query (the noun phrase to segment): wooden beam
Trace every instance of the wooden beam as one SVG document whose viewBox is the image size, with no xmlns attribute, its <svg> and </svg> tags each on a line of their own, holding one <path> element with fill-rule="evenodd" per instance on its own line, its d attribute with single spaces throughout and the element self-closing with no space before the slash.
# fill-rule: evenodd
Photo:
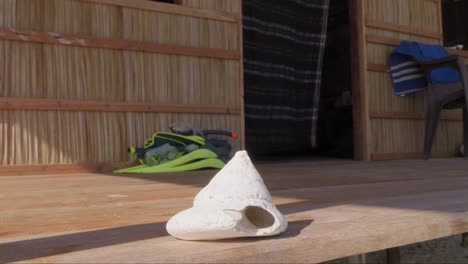
<svg viewBox="0 0 468 264">
<path fill-rule="evenodd" d="M 238 1 L 239 7 L 238 7 L 240 11 L 238 29 L 240 53 L 239 70 L 239 95 L 241 107 L 240 112 L 241 110 L 240 127 L 240 145 L 241 149 L 246 149 L 245 121 L 245 102 L 244 93 L 245 95 L 244 88 L 245 90 L 244 83 L 244 66 L 243 61 L 244 63 L 243 44 L 243 34 L 242 11 L 242 1 Z"/>
<path fill-rule="evenodd" d="M 425 114 L 423 113 L 405 112 L 371 112 L 370 114 L 370 118 L 375 119 L 406 119 L 421 120 L 425 120 Z M 462 113 L 441 113 L 440 120 L 445 121 L 459 121 L 461 122 L 463 120 Z"/>
<path fill-rule="evenodd" d="M 440 31 L 442 33 L 442 37 L 439 42 L 439 44 L 444 45 L 444 41 L 443 34 L 444 33 L 443 26 L 443 4 L 441 0 L 434 0 L 438 6 L 437 5 L 438 13 L 438 17 L 439 33 Z"/>
<path fill-rule="evenodd" d="M 168 45 L 159 44 L 154 42 L 148 42 L 106 38 L 86 36 L 67 34 L 62 34 L 50 32 L 39 32 L 13 29 L 0 27 L 0 40 L 5 40 L 46 44 L 72 46 L 76 47 L 113 49 L 166 54 L 173 55 L 190 56 L 222 59 L 239 60 L 240 58 L 240 51 L 205 48 L 188 47 L 184 46 Z"/>
<path fill-rule="evenodd" d="M 386 254 L 387 264 L 399 264 L 401 263 L 400 254 L 400 248 L 398 247 L 394 248 L 391 248 L 386 250 Z"/>
<path fill-rule="evenodd" d="M 419 159 L 423 159 L 423 153 L 422 151 L 420 152 L 409 152 L 387 153 L 372 153 L 371 156 L 371 160 L 374 161 L 396 160 L 400 160 Z M 434 152 L 436 153 L 432 153 L 432 157 L 435 158 L 446 158 L 458 156 L 456 152 Z"/>
<path fill-rule="evenodd" d="M 387 65 L 383 64 L 375 64 L 369 63 L 367 64 L 367 68 L 369 71 L 384 72 L 389 72 L 389 67 Z"/>
<path fill-rule="evenodd" d="M 367 263 L 366 258 L 366 254 L 359 254 L 354 256 L 348 257 L 348 264 L 365 264 Z"/>
<path fill-rule="evenodd" d="M 461 246 L 464 248 L 468 248 L 468 233 L 463 233 L 461 236 L 462 241 Z"/>
<path fill-rule="evenodd" d="M 357 160 L 370 160 L 369 150 L 370 146 L 369 119 L 369 101 L 366 64 L 367 64 L 366 36 L 365 17 L 365 0 L 348 0 L 349 10 L 350 34 L 351 38 L 350 48 L 353 52 L 354 56 L 351 57 L 352 81 L 353 109 L 353 123 L 354 158 Z"/>
<path fill-rule="evenodd" d="M 402 40 L 395 38 L 388 37 L 375 35 L 373 34 L 367 34 L 366 38 L 368 42 L 378 44 L 393 46 L 395 46 L 399 45 Z M 452 55 L 460 55 L 460 56 L 468 58 L 468 52 L 467 50 L 463 50 L 447 49 L 448 53 Z"/>
<path fill-rule="evenodd" d="M 447 49 L 448 53 L 452 55 L 458 55 L 463 57 L 468 58 L 468 51 L 466 50 L 459 50 L 451 49 Z"/>
<path fill-rule="evenodd" d="M 176 0 L 175 3 L 182 6 L 187 6 L 188 2 L 187 4 L 187 0 Z"/>
<path fill-rule="evenodd" d="M 367 34 L 366 38 L 368 42 L 373 43 L 386 45 L 395 46 L 399 45 L 402 40 L 395 38 L 380 36 L 371 34 Z"/>
<path fill-rule="evenodd" d="M 142 103 L 102 101 L 60 100 L 62 99 L 40 99 L 0 97 L 0 110 L 13 111 L 72 111 L 95 112 L 152 112 L 175 113 L 195 113 L 218 114 L 222 114 L 239 115 L 241 111 L 239 107 L 220 105 L 207 104 L 203 105 L 199 104 L 158 104 Z"/>
<path fill-rule="evenodd" d="M 0 176 L 17 176 L 40 175 L 67 174 L 84 173 L 108 173 L 112 171 L 125 165 L 125 163 L 84 163 L 80 164 L 59 164 L 37 165 L 13 165 L 9 166 L 5 165 L 0 166 Z"/>
<path fill-rule="evenodd" d="M 402 40 L 395 38 L 388 37 L 375 35 L 373 34 L 367 34 L 366 38 L 368 42 L 378 44 L 386 45 L 391 46 L 395 46 L 399 45 Z M 458 55 L 463 57 L 468 58 L 468 52 L 467 50 L 463 50 L 447 49 L 448 53 L 452 55 Z"/>
<path fill-rule="evenodd" d="M 212 20 L 216 20 L 234 23 L 238 22 L 237 16 L 227 14 L 222 12 L 211 10 L 206 9 L 190 8 L 185 6 L 156 2 L 144 0 L 78 0 L 78 1 L 98 4 L 113 5 L 128 8 L 144 10 L 148 11 L 152 11 L 160 13 L 164 13 L 173 15 L 188 16 Z"/>
<path fill-rule="evenodd" d="M 369 27 L 386 30 L 414 35 L 430 38 L 441 40 L 443 37 L 441 33 L 435 32 L 431 32 L 412 27 L 391 23 L 384 22 L 375 20 L 367 19 L 365 24 Z"/>
</svg>

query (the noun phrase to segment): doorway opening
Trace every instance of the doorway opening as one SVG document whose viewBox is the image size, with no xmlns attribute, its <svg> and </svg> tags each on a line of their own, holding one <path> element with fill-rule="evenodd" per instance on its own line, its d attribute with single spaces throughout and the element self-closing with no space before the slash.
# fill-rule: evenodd
<svg viewBox="0 0 468 264">
<path fill-rule="evenodd" d="M 330 0 L 329 14 L 328 18 L 327 37 L 323 62 L 323 69 L 320 92 L 321 92 L 318 118 L 317 141 L 317 147 L 315 150 L 315 155 L 326 156 L 337 158 L 353 158 L 353 121 L 351 67 L 350 35 L 348 7 L 348 0 Z"/>
<path fill-rule="evenodd" d="M 468 12 L 468 1 L 464 0 L 443 0 L 443 9 L 442 13 L 443 23 L 443 28 L 444 46 L 446 46 L 459 49 L 468 50 L 468 16 L 466 15 Z"/>
<path fill-rule="evenodd" d="M 300 158 L 327 159 L 338 158 L 353 159 L 353 123 L 350 38 L 349 29 L 348 0 L 336 0 L 324 1 L 324 6 L 304 1 L 243 0 L 244 58 L 244 88 L 246 148 L 254 159 L 296 159 Z"/>
</svg>

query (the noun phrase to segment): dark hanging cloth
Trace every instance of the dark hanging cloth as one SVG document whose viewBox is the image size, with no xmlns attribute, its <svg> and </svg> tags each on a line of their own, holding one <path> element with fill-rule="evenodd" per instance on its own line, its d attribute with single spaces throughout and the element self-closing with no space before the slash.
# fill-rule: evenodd
<svg viewBox="0 0 468 264">
<path fill-rule="evenodd" d="M 246 146 L 250 153 L 261 155 L 297 153 L 306 152 L 316 145 L 316 127 L 319 103 L 322 62 L 326 38 L 329 0 L 243 0 L 244 65 L 245 92 Z"/>
</svg>

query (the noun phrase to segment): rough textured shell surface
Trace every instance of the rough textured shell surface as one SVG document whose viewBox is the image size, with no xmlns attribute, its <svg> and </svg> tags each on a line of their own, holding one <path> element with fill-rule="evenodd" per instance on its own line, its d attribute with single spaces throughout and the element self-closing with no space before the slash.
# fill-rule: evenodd
<svg viewBox="0 0 468 264">
<path fill-rule="evenodd" d="M 166 227 L 168 232 L 179 239 L 192 240 L 210 240 L 240 237 L 261 236 L 269 236 L 278 234 L 284 231 L 288 225 L 284 216 L 280 213 L 272 202 L 272 199 L 260 175 L 252 163 L 246 151 L 239 151 L 223 169 L 215 175 L 208 185 L 197 194 L 194 200 L 193 207 L 177 214 L 169 220 Z"/>
</svg>

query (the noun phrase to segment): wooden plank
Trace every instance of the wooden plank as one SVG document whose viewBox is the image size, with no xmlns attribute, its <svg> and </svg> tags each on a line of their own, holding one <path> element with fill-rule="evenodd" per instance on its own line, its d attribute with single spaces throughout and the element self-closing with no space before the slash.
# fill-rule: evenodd
<svg viewBox="0 0 468 264">
<path fill-rule="evenodd" d="M 354 56 L 351 57 L 352 81 L 353 109 L 353 126 L 354 158 L 357 160 L 370 160 L 369 150 L 370 146 L 369 119 L 369 101 L 366 66 L 367 60 L 366 42 L 365 39 L 366 35 L 365 18 L 365 7 L 364 0 L 357 0 L 355 1 L 349 1 L 350 32 L 351 40 L 350 48 L 353 52 Z"/>
<path fill-rule="evenodd" d="M 367 66 L 367 70 L 371 71 L 382 72 L 390 72 L 389 67 L 387 65 L 383 64 L 376 64 L 368 63 Z"/>
<path fill-rule="evenodd" d="M 352 256 L 348 258 L 348 263 L 351 264 L 365 264 L 367 263 L 366 258 L 366 254 L 359 254 L 361 255 Z"/>
<path fill-rule="evenodd" d="M 300 262 L 315 263 L 457 234 L 468 231 L 468 180 L 465 173 L 467 163 L 460 159 L 456 164 L 448 161 L 385 162 L 386 174 L 375 167 L 383 164 L 363 163 L 352 163 L 343 170 L 358 175 L 369 168 L 374 168 L 372 175 L 376 179 L 389 176 L 402 177 L 392 169 L 405 167 L 409 177 L 416 175 L 428 177 L 438 175 L 439 181 L 418 180 L 378 184 L 307 188 L 324 178 L 300 166 L 292 166 L 288 163 L 274 164 L 268 169 L 274 173 L 277 167 L 289 167 L 279 174 L 278 186 L 291 184 L 290 175 L 301 174 L 308 184 L 272 192 L 275 202 L 288 219 L 289 226 L 286 232 L 272 239 L 240 239 L 216 242 L 193 242 L 181 241 L 168 236 L 165 227 L 166 220 L 178 211 L 191 206 L 193 196 L 210 178 L 212 174 L 206 171 L 203 180 L 191 181 L 191 174 L 152 175 L 144 177 L 132 176 L 122 177 L 107 175 L 78 175 L 56 178 L 57 185 L 52 184 L 49 176 L 35 176 L 49 185 L 45 190 L 31 178 L 15 177 L 0 178 L 0 207 L 2 211 L 2 229 L 0 239 L 0 262 L 21 261 L 31 263 L 94 263 L 98 262 L 115 263 L 139 262 L 180 263 L 234 262 L 265 263 Z M 347 174 L 336 174 L 342 168 L 335 163 L 325 169 L 319 165 L 317 170 L 347 179 Z M 459 179 L 445 179 L 446 173 L 458 169 Z M 24 206 L 33 202 L 34 207 L 15 210 L 13 202 Z M 14 191 L 35 186 L 35 191 Z M 264 180 L 269 186 L 270 174 L 264 174 Z M 418 174 L 414 172 L 421 164 L 425 165 Z M 62 188 L 64 181 L 70 181 L 66 188 Z M 164 197 L 169 194 L 181 196 Z M 314 169 L 315 164 L 307 163 Z"/>
<path fill-rule="evenodd" d="M 176 0 L 175 3 L 182 6 L 187 6 L 187 0 Z"/>
<path fill-rule="evenodd" d="M 205 48 L 201 48 L 160 44 L 153 42 L 133 41 L 129 40 L 105 38 L 86 36 L 67 34 L 62 34 L 51 32 L 41 32 L 4 28 L 0 27 L 0 40 L 5 40 L 56 45 L 61 45 L 88 48 L 97 48 L 112 49 L 166 54 L 173 55 L 189 56 L 213 58 L 221 59 L 238 60 L 240 59 L 240 51 Z"/>
<path fill-rule="evenodd" d="M 73 192 L 82 181 L 91 180 L 95 185 L 89 187 L 86 192 L 86 199 L 92 201 L 94 206 L 101 206 L 101 210 L 106 209 L 111 209 L 113 198 L 102 194 L 104 192 L 124 194 L 126 203 L 145 203 L 149 201 L 153 202 L 155 207 L 163 205 L 169 199 L 189 204 L 200 188 L 208 183 L 211 177 L 206 171 L 202 178 L 195 173 L 185 173 L 186 177 L 196 177 L 198 179 L 189 181 L 185 180 L 173 181 L 168 180 L 179 176 L 174 174 L 145 176 L 133 175 L 122 175 L 119 180 L 119 184 L 110 188 L 114 181 L 110 178 L 99 174 L 81 173 L 56 175 L 20 176 L 2 177 L 2 184 L 11 184 L 9 189 L 2 189 L 1 193 L 6 196 L 1 203 L 2 209 L 9 212 L 4 216 L 10 219 L 26 215 L 26 210 L 45 208 L 50 209 L 50 215 L 63 213 L 63 201 L 67 199 L 67 206 L 76 208 L 73 213 L 57 221 L 64 223 L 70 222 L 75 217 L 85 212 L 90 218 L 96 212 L 96 208 L 80 208 L 82 202 Z M 468 180 L 464 177 L 452 178 L 439 176 L 439 178 L 395 181 L 390 179 L 374 179 L 375 183 L 362 183 L 361 180 L 340 185 L 329 186 L 318 183 L 318 187 L 309 188 L 310 180 L 304 184 L 303 188 L 295 187 L 297 192 L 291 199 L 291 186 L 283 186 L 276 182 L 268 184 L 268 188 L 276 196 L 275 202 L 287 213 L 299 204 L 307 202 L 312 206 L 326 204 L 330 205 L 364 199 L 370 197 L 374 199 L 381 198 L 388 198 L 399 195 L 413 195 L 464 189 L 468 188 Z M 14 235 L 33 234 L 37 235 L 45 232 L 60 232 L 65 231 L 64 226 L 55 226 L 25 230 L 24 223 L 18 223 L 8 222 L 9 228 L 4 230 L 10 232 L 10 236 Z M 145 184 L 140 187 L 142 178 L 150 179 L 155 177 L 158 181 Z M 34 200 L 34 197 L 46 193 L 51 196 L 43 200 Z M 93 220 L 82 217 L 79 221 L 87 222 Z M 164 216 L 159 216 L 155 221 L 164 221 Z M 41 212 L 35 212 L 36 216 L 40 217 Z M 50 181 L 55 181 L 55 185 L 50 185 Z M 196 187 L 192 187 L 190 183 L 196 183 Z M 21 188 L 21 192 L 11 188 Z M 371 192 L 365 188 L 374 188 Z M 78 230 L 86 230 L 79 226 Z M 333 195 L 332 190 L 338 193 Z M 36 220 L 31 219 L 31 224 Z M 359 193 L 352 194 L 352 191 Z M 178 210 L 183 208 L 174 208 Z"/>
<path fill-rule="evenodd" d="M 371 156 L 371 160 L 376 161 L 397 160 L 406 160 L 419 159 L 423 159 L 423 153 L 421 152 L 402 152 L 400 153 L 372 153 Z M 457 156 L 457 152 L 435 152 L 431 154 L 433 158 L 448 158 Z"/>
<path fill-rule="evenodd" d="M 464 248 L 468 248 L 468 233 L 463 233 L 461 237 L 462 241 L 461 246 Z"/>
<path fill-rule="evenodd" d="M 400 39 L 382 36 L 375 35 L 371 34 L 367 34 L 366 38 L 368 42 L 373 43 L 386 45 L 395 46 L 399 45 L 401 41 Z"/>
<path fill-rule="evenodd" d="M 179 5 L 170 4 L 164 3 L 160 3 L 151 1 L 143 0 L 78 0 L 78 1 L 98 4 L 113 5 L 129 8 L 150 11 L 175 15 L 196 17 L 205 19 L 216 20 L 234 23 L 238 22 L 237 16 L 224 13 L 217 11 L 212 10 L 191 8 Z"/>
<path fill-rule="evenodd" d="M 62 100 L 60 99 L 40 99 L 22 98 L 0 97 L 0 110 L 15 111 L 73 111 L 96 112 L 154 112 L 177 113 L 199 113 L 222 114 L 239 115 L 242 110 L 237 107 L 233 107 L 229 106 L 208 104 L 204 105 L 200 104 L 157 104 L 141 103 L 123 102 L 101 101 Z"/>
<path fill-rule="evenodd" d="M 371 112 L 370 114 L 370 118 L 377 119 L 403 119 L 424 120 L 425 118 L 425 114 L 423 113 L 405 112 Z M 463 120 L 462 113 L 441 113 L 440 120 L 447 121 L 461 121 Z"/>
<path fill-rule="evenodd" d="M 241 113 L 240 118 L 241 126 L 240 136 L 239 141 L 240 139 L 240 146 L 242 150 L 246 148 L 245 144 L 246 140 L 245 135 L 245 100 L 244 93 L 245 95 L 244 88 L 244 65 L 243 42 L 243 34 L 242 11 L 242 1 L 238 1 L 240 13 L 239 18 L 238 32 L 239 38 L 240 55 L 239 70 L 239 87 L 240 107 Z"/>
<path fill-rule="evenodd" d="M 468 51 L 466 50 L 459 50 L 451 49 L 447 49 L 448 53 L 452 55 L 458 55 L 463 57 L 468 58 Z"/>
<path fill-rule="evenodd" d="M 414 35 L 425 37 L 432 38 L 440 40 L 443 38 L 442 34 L 437 32 L 431 32 L 408 26 L 384 22 L 375 20 L 367 19 L 365 24 L 369 27 L 386 30 Z"/>
<path fill-rule="evenodd" d="M 437 4 L 438 12 L 438 18 L 439 32 L 442 34 L 442 38 L 440 40 L 439 44 L 444 45 L 444 41 L 443 34 L 444 33 L 443 26 L 443 4 L 441 0 L 435 0 L 433 1 Z"/>
<path fill-rule="evenodd" d="M 400 254 L 400 248 L 398 247 L 394 248 L 391 248 L 386 250 L 386 252 L 387 264 L 399 264 L 401 263 Z"/>
<path fill-rule="evenodd" d="M 401 41 L 400 39 L 382 36 L 380 36 L 372 34 L 367 34 L 366 38 L 368 42 L 373 43 L 380 44 L 384 45 L 395 46 L 399 45 Z M 468 51 L 464 50 L 447 49 L 448 53 L 452 55 L 459 55 L 468 58 Z"/>
<path fill-rule="evenodd" d="M 82 164 L 60 164 L 38 165 L 20 165 L 6 166 L 4 165 L 0 166 L 0 176 L 10 176 L 14 175 L 19 176 L 38 175 L 65 174 L 86 173 L 95 172 L 110 172 L 114 169 L 123 165 L 119 163 L 84 163 Z"/>
</svg>

